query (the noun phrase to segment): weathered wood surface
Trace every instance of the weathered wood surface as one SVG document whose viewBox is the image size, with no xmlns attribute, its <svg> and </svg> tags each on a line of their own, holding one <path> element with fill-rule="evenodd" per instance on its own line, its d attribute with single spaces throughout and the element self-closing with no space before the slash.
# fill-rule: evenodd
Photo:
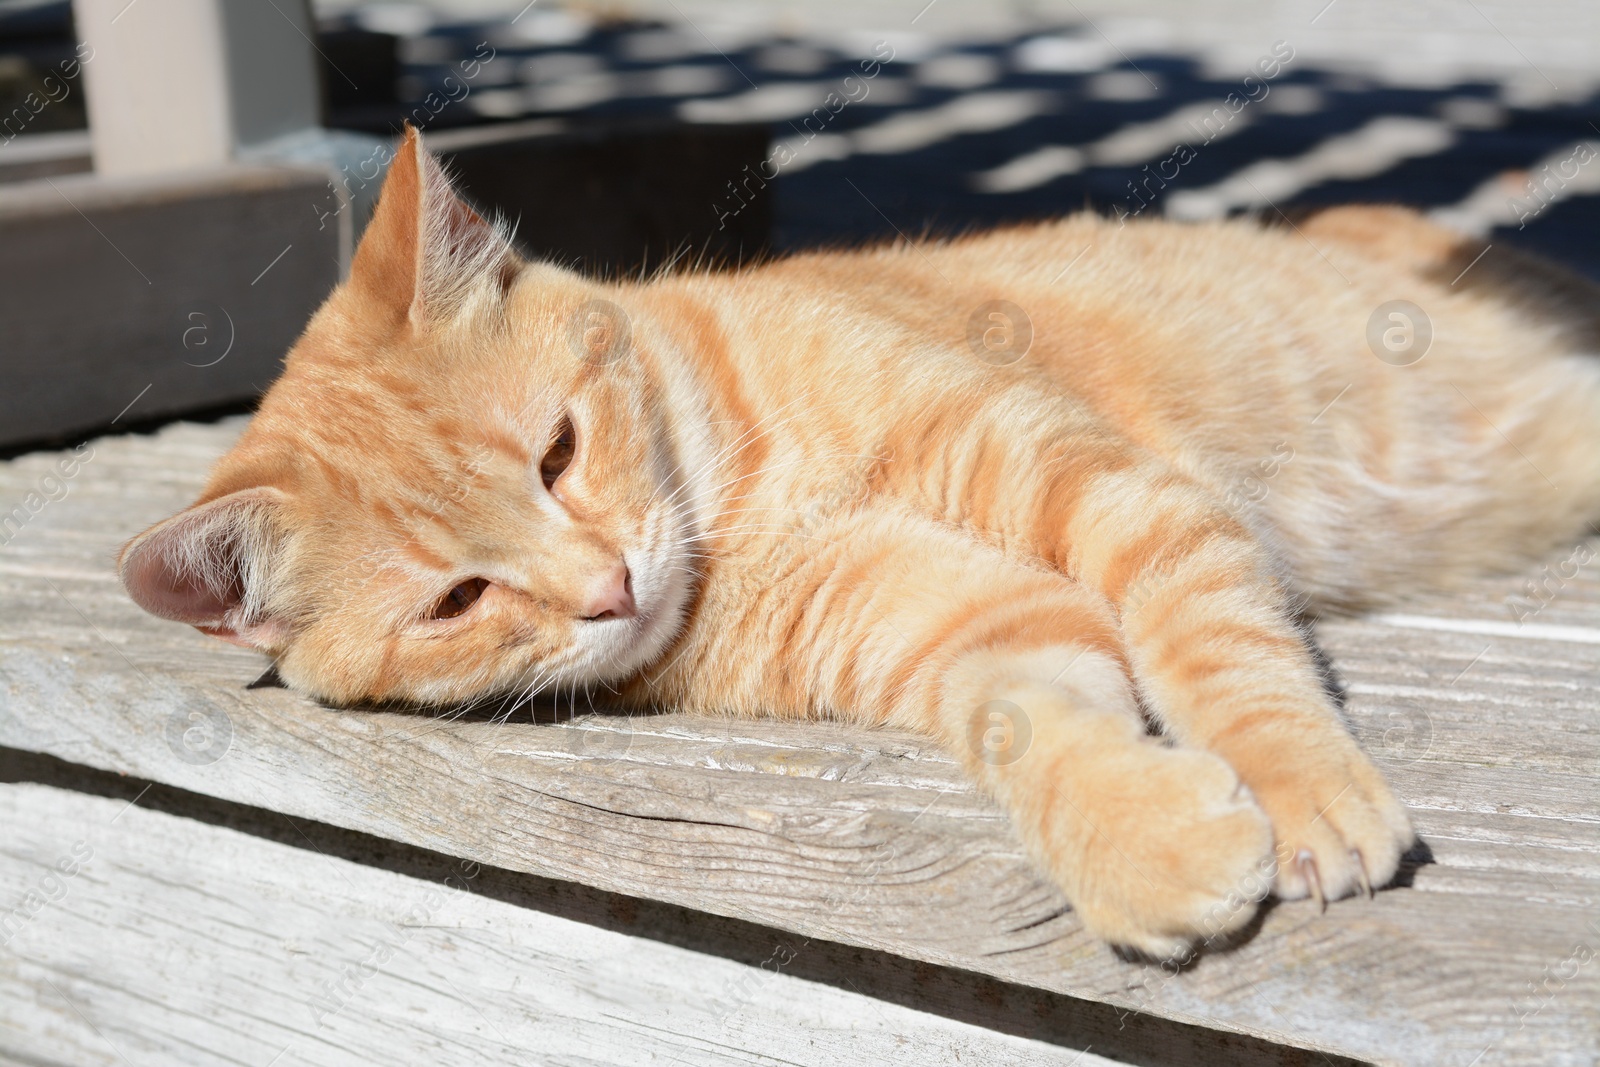
<svg viewBox="0 0 1600 1067">
<path fill-rule="evenodd" d="M 0 786 L 0 823 L 11 828 L 0 846 L 0 899 L 39 902 L 0 935 L 0 1013 L 6 1022 L 0 1059 L 90 1064 L 417 1065 L 497 1065 L 556 1064 L 629 1063 L 879 1065 L 888 1063 L 1108 1067 L 1111 1061 L 872 999 L 861 994 L 516 906 L 479 893 L 485 875 L 470 864 L 457 864 L 443 885 L 131 806 L 127 802 L 26 784 Z"/>
<path fill-rule="evenodd" d="M 1409 805 L 1435 860 L 1412 871 L 1409 885 L 1318 912 L 1309 902 L 1271 908 L 1252 939 L 1177 976 L 1119 959 L 1082 932 L 1061 898 L 1032 871 L 998 809 L 968 788 L 953 761 L 915 737 L 828 725 L 598 716 L 557 723 L 438 722 L 408 715 L 328 712 L 279 689 L 245 689 L 262 672 L 259 658 L 143 616 L 120 594 L 110 563 L 120 540 L 185 503 L 240 424 L 175 425 L 155 436 L 102 439 L 63 499 L 44 505 L 0 552 L 0 743 L 482 862 L 986 975 L 1131 1011 L 1082 1040 L 1104 1053 L 1153 1016 L 1384 1063 L 1591 1064 L 1600 1047 L 1600 629 L 1600 581 L 1591 562 L 1520 629 L 1502 601 L 1523 579 L 1490 582 L 1467 595 L 1414 607 L 1401 619 L 1324 621 L 1319 637 L 1347 689 L 1351 724 Z M 0 470 L 0 501 L 23 501 L 58 457 L 30 454 Z"/>
</svg>

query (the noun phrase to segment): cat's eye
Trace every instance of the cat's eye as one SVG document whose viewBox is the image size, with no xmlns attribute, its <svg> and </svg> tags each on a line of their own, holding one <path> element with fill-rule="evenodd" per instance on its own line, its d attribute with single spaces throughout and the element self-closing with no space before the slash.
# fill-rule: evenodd
<svg viewBox="0 0 1600 1067">
<path fill-rule="evenodd" d="M 555 437 L 540 464 L 541 477 L 546 490 L 550 489 L 571 464 L 575 451 L 575 433 L 570 419 L 564 418 L 559 426 Z"/>
<path fill-rule="evenodd" d="M 483 578 L 473 578 L 457 585 L 435 605 L 431 617 L 435 619 L 446 619 L 458 617 L 472 608 L 477 602 L 490 583 Z"/>
</svg>

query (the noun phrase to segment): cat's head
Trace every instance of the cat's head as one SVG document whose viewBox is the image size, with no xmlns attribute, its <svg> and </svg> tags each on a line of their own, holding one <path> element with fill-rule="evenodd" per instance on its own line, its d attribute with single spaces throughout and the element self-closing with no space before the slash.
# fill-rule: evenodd
<svg viewBox="0 0 1600 1067">
<path fill-rule="evenodd" d="M 670 645 L 693 591 L 692 523 L 679 479 L 685 467 L 650 365 L 651 335 L 620 306 L 625 291 L 517 258 L 503 233 L 460 201 L 414 131 L 407 131 L 347 278 L 314 316 L 240 441 L 216 466 L 197 504 L 130 541 L 120 556 L 120 576 L 133 599 L 152 613 L 272 654 L 287 684 L 338 703 L 395 699 L 438 704 L 543 687 L 608 684 L 638 671 Z"/>
</svg>

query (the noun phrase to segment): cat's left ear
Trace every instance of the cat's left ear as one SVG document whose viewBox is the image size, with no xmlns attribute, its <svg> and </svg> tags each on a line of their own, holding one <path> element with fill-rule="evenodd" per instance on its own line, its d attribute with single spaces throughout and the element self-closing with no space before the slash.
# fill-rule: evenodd
<svg viewBox="0 0 1600 1067">
<path fill-rule="evenodd" d="M 275 518 L 285 499 L 278 490 L 261 487 L 239 491 L 195 506 L 149 529 L 126 544 L 118 561 L 119 576 L 134 602 L 156 616 L 191 625 L 209 634 L 237 644 L 272 652 L 280 651 L 288 639 L 288 625 L 265 610 L 266 590 L 279 538 Z"/>
<path fill-rule="evenodd" d="M 419 329 L 429 321 L 449 316 L 477 296 L 500 297 L 523 264 L 502 227 L 487 220 L 457 196 L 439 162 L 424 148 L 419 132 L 408 124 L 399 148 L 389 166 L 377 206 L 353 260 L 348 286 L 364 300 L 366 314 L 390 318 L 396 326 L 406 322 Z"/>
</svg>

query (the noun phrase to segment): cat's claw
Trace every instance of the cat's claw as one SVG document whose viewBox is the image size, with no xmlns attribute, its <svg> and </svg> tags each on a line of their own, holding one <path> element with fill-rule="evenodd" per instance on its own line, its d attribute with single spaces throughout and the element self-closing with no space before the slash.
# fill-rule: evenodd
<svg viewBox="0 0 1600 1067">
<path fill-rule="evenodd" d="M 1301 850 L 1297 856 L 1296 862 L 1302 877 L 1308 885 L 1311 894 L 1317 902 L 1322 913 L 1326 913 L 1327 907 L 1327 899 L 1322 886 L 1314 853 L 1309 850 Z"/>
<path fill-rule="evenodd" d="M 1375 898 L 1375 891 L 1369 876 L 1365 862 L 1359 849 L 1351 849 L 1350 854 L 1356 865 L 1358 884 L 1363 895 L 1370 900 Z"/>
<path fill-rule="evenodd" d="M 1331 728 L 1325 738 L 1309 738 L 1292 752 L 1276 746 L 1260 750 L 1239 772 L 1273 822 L 1279 856 L 1291 858 L 1280 866 L 1275 893 L 1284 900 L 1315 898 L 1320 906 L 1357 893 L 1369 898 L 1398 871 L 1401 856 L 1415 839 L 1405 808 L 1394 797 L 1382 776 L 1348 736 Z"/>
</svg>

